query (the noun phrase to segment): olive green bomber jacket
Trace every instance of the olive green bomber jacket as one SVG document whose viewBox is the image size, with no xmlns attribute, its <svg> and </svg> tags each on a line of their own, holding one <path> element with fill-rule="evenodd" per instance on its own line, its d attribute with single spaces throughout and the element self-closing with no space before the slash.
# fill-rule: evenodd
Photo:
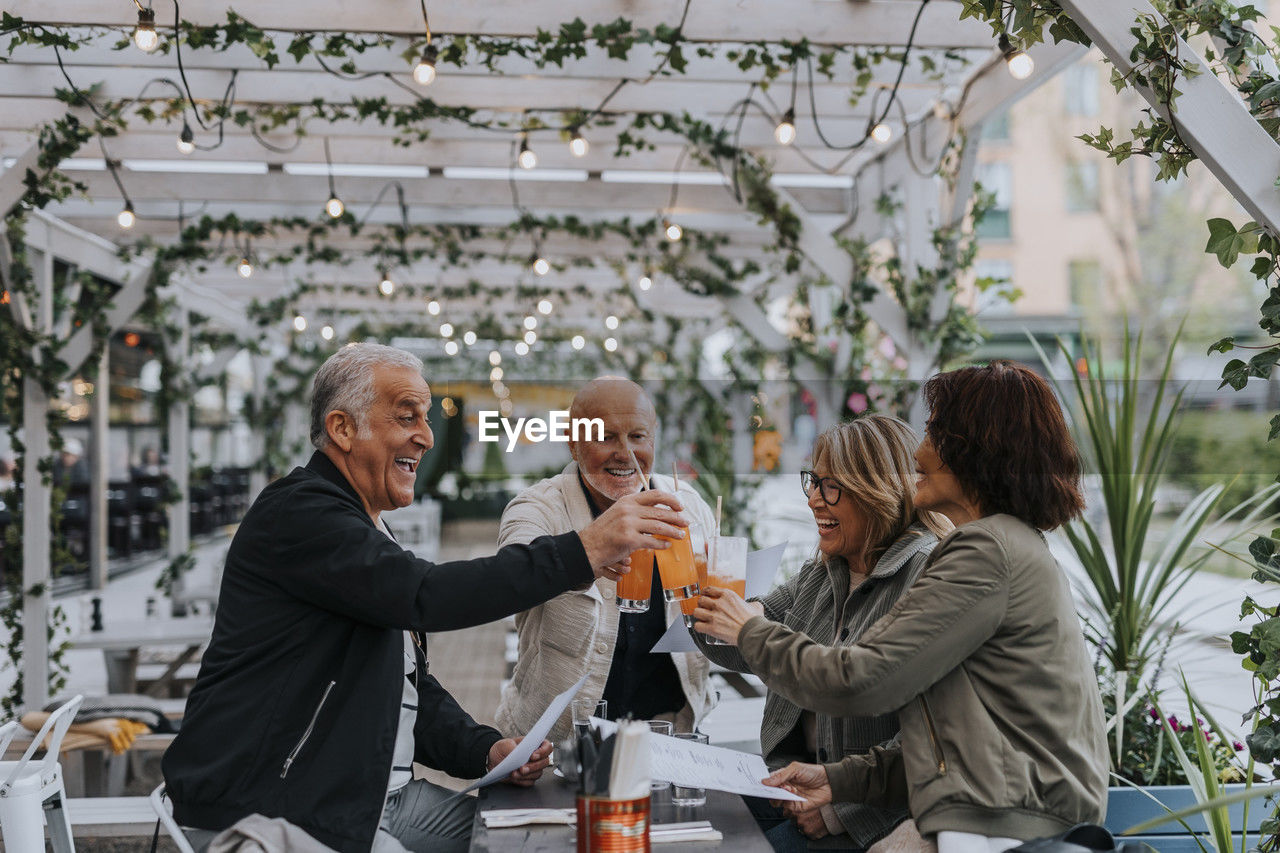
<svg viewBox="0 0 1280 853">
<path fill-rule="evenodd" d="M 918 581 L 884 618 L 869 629 L 854 647 L 826 648 L 763 618 L 749 619 L 738 639 L 744 658 L 767 685 L 803 707 L 827 714 L 875 714 L 897 709 L 901 726 L 901 750 L 880 750 L 827 766 L 835 799 L 890 804 L 906 792 L 912 814 L 923 834 L 952 830 L 1026 839 L 1058 832 L 1078 822 L 1102 820 L 1105 809 L 1107 764 L 1101 703 L 1067 582 L 1039 532 L 1010 515 L 993 515 L 961 526 L 938 545 Z"/>
</svg>

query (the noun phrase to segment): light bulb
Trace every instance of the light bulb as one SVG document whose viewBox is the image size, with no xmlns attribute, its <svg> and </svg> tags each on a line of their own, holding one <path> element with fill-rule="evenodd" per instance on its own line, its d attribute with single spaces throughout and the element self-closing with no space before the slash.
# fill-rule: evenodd
<svg viewBox="0 0 1280 853">
<path fill-rule="evenodd" d="M 1023 51 L 1017 51 L 1015 54 L 1007 59 L 1007 64 L 1008 70 L 1012 77 L 1018 80 L 1026 80 L 1034 71 L 1034 60 L 1028 54 Z"/>
<path fill-rule="evenodd" d="M 329 324 L 325 324 L 322 328 L 320 333 L 323 339 L 327 341 L 332 340 L 335 334 L 333 326 Z"/>
<path fill-rule="evenodd" d="M 520 150 L 518 157 L 518 163 L 522 169 L 530 170 L 536 167 L 538 160 L 535 152 L 529 146 L 527 137 L 522 137 Z"/>
<path fill-rule="evenodd" d="M 648 275 L 642 275 L 638 281 L 639 288 L 643 291 L 649 290 L 652 286 L 652 278 Z"/>
<path fill-rule="evenodd" d="M 572 338 L 571 343 L 572 347 L 576 350 L 581 350 L 585 345 L 585 340 L 583 336 L 579 335 L 576 335 Z"/>
<path fill-rule="evenodd" d="M 448 340 L 444 346 L 445 352 L 449 355 L 456 355 L 459 350 L 458 344 L 452 340 Z"/>
<path fill-rule="evenodd" d="M 345 205 L 335 194 L 328 199 L 325 205 L 325 211 L 330 217 L 336 219 L 342 216 L 345 210 Z"/>
<path fill-rule="evenodd" d="M 496 382 L 502 380 L 504 373 L 502 367 L 492 367 L 490 374 L 490 382 Z"/>
<path fill-rule="evenodd" d="M 296 331 L 301 332 L 305 331 L 307 327 L 307 322 L 304 316 L 300 315 L 296 315 L 293 321 L 293 325 Z"/>
<path fill-rule="evenodd" d="M 531 315 L 525 317 L 523 323 L 526 329 L 531 330 L 536 329 L 537 325 L 537 318 Z"/>
<path fill-rule="evenodd" d="M 184 120 L 184 125 L 176 144 L 178 151 L 185 155 L 191 154 L 195 149 L 193 133 L 189 125 Z"/>
<path fill-rule="evenodd" d="M 573 156 L 580 158 L 585 156 L 588 152 L 589 148 L 589 144 L 582 135 L 579 129 L 575 127 L 572 129 L 569 147 Z"/>
<path fill-rule="evenodd" d="M 663 224 L 667 239 L 672 242 L 677 242 L 681 240 L 683 235 L 683 230 L 681 226 L 668 220 L 664 220 Z"/>
<path fill-rule="evenodd" d="M 437 76 L 436 67 L 436 61 L 438 57 L 438 53 L 434 45 L 428 44 L 422 56 L 413 71 L 413 77 L 416 83 L 422 86 L 428 86 L 434 82 Z"/>
<path fill-rule="evenodd" d="M 138 12 L 138 22 L 133 35 L 133 41 L 140 50 L 149 53 L 155 50 L 159 43 L 159 37 L 155 27 L 155 14 L 152 8 L 140 8 Z"/>
<path fill-rule="evenodd" d="M 775 138 L 780 145 L 790 145 L 795 141 L 797 133 L 794 122 L 795 118 L 794 109 L 788 109 L 775 129 Z"/>
<path fill-rule="evenodd" d="M 468 346 L 474 345 L 477 340 L 477 334 L 473 331 L 467 331 L 463 337 L 464 343 Z"/>
<path fill-rule="evenodd" d="M 501 364 L 501 354 L 496 350 L 492 350 L 489 354 L 488 359 L 490 364 L 495 367 Z"/>
<path fill-rule="evenodd" d="M 518 341 L 515 345 L 514 349 L 517 355 L 523 356 L 528 354 L 530 348 L 528 344 L 523 341 Z"/>
<path fill-rule="evenodd" d="M 525 333 L 523 342 L 528 345 L 531 345 L 536 342 L 537 336 L 534 331 L 530 330 Z"/>
<path fill-rule="evenodd" d="M 247 279 L 253 275 L 253 267 L 250 261 L 247 257 L 242 257 L 237 266 L 237 271 L 240 276 Z"/>
<path fill-rule="evenodd" d="M 1013 46 L 1006 34 L 1001 34 L 998 44 L 999 48 L 1006 62 L 1007 69 L 1012 77 L 1018 80 L 1025 80 L 1034 72 L 1034 60 L 1024 51 Z"/>
<path fill-rule="evenodd" d="M 379 284 L 379 291 L 384 295 L 389 296 L 393 294 L 395 289 L 394 281 L 388 276 L 385 273 Z"/>
<path fill-rule="evenodd" d="M 550 264 L 545 258 L 538 256 L 540 257 L 536 257 L 532 265 L 535 273 L 540 276 L 546 275 L 550 269 Z"/>
<path fill-rule="evenodd" d="M 605 326 L 610 330 L 615 330 L 618 328 L 619 322 L 618 318 L 612 314 L 605 318 Z"/>
<path fill-rule="evenodd" d="M 131 202 L 127 202 L 117 216 L 117 221 L 119 226 L 124 229 L 131 229 L 134 225 L 136 221 L 136 217 L 133 206 Z"/>
<path fill-rule="evenodd" d="M 552 303 L 546 299 L 542 299 L 538 305 L 538 311 L 544 315 L 549 315 L 553 309 Z"/>
<path fill-rule="evenodd" d="M 873 127 L 870 133 L 871 138 L 878 143 L 883 144 L 889 142 L 892 137 L 892 130 L 890 126 L 880 121 Z"/>
<path fill-rule="evenodd" d="M 430 300 L 427 304 L 428 313 L 433 316 L 437 316 L 441 310 L 439 302 L 435 300 Z"/>
<path fill-rule="evenodd" d="M 608 352 L 612 352 L 616 351 L 618 345 L 616 339 L 611 337 L 605 339 L 604 343 L 604 347 Z"/>
<path fill-rule="evenodd" d="M 448 323 L 442 323 L 439 329 L 441 336 L 447 338 L 451 337 L 454 333 L 454 329 L 452 325 Z"/>
</svg>

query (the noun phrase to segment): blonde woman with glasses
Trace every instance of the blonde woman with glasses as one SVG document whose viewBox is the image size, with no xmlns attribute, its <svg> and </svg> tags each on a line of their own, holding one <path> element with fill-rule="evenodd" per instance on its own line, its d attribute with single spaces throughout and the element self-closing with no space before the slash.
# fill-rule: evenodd
<svg viewBox="0 0 1280 853">
<path fill-rule="evenodd" d="M 884 616 L 920 573 L 937 541 L 952 528 L 942 515 L 917 511 L 913 505 L 914 455 L 919 439 L 907 424 L 887 415 L 869 415 L 831 428 L 816 438 L 811 469 L 801 471 L 801 483 L 819 534 L 818 550 L 795 577 L 748 605 L 756 613 L 805 634 L 818 643 L 837 647 L 853 645 L 867 628 Z M 806 711 L 771 690 L 767 696 L 760 732 L 762 754 L 772 769 L 794 761 L 827 763 L 862 754 L 894 738 L 899 728 L 897 715 L 835 717 Z M 764 800 L 746 800 L 776 851 L 838 850 L 863 851 L 907 817 L 906 809 L 883 809 L 856 803 L 829 804 L 820 810 L 788 813 Z M 751 671 L 736 648 L 699 643 L 705 655 L 714 662 L 737 671 Z"/>
</svg>

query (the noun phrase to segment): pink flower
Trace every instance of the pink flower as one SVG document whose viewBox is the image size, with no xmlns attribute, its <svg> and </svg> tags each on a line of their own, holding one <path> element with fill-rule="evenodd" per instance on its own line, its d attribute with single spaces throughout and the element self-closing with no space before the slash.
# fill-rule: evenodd
<svg viewBox="0 0 1280 853">
<path fill-rule="evenodd" d="M 859 392 L 855 392 L 850 395 L 847 402 L 848 408 L 856 414 L 864 412 L 868 407 L 868 397 L 864 394 Z"/>
</svg>

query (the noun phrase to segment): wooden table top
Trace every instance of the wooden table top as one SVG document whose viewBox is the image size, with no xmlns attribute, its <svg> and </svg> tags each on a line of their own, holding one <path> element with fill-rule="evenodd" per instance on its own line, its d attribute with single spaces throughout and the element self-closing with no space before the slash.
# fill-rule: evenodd
<svg viewBox="0 0 1280 853">
<path fill-rule="evenodd" d="M 560 825 L 546 825 L 499 829 L 486 829 L 480 813 L 486 809 L 539 808 L 566 808 L 575 806 L 575 786 L 548 772 L 531 789 L 500 783 L 481 789 L 470 849 L 474 853 L 507 853 L 512 850 L 533 853 L 563 853 L 574 850 L 576 843 L 575 827 Z M 696 807 L 678 807 L 671 805 L 669 790 L 653 795 L 652 819 L 655 824 L 707 820 L 724 835 L 722 841 L 678 842 L 656 845 L 654 849 L 670 853 L 709 853 L 713 851 L 732 851 L 736 853 L 773 853 L 740 795 L 708 789 L 706 805 Z"/>
</svg>

